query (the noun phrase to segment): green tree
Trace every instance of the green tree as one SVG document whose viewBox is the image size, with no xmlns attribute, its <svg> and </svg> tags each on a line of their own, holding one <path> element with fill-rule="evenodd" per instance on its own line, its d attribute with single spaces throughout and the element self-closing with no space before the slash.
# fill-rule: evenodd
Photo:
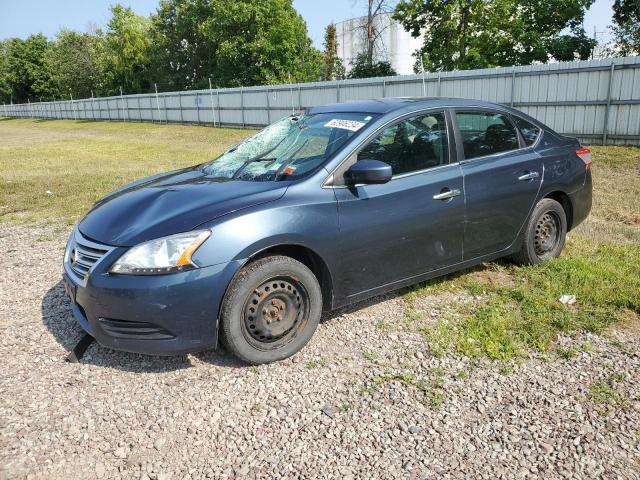
<svg viewBox="0 0 640 480">
<path fill-rule="evenodd" d="M 350 79 L 366 78 L 386 76 L 394 76 L 396 73 L 389 62 L 384 61 L 374 62 L 376 61 L 370 62 L 367 53 L 364 52 L 357 55 L 356 59 L 351 63 L 352 67 L 348 75 Z"/>
<path fill-rule="evenodd" d="M 125 93 L 132 93 L 148 91 L 151 87 L 150 79 L 151 75 L 151 23 L 148 18 L 135 14 L 130 7 L 124 7 L 120 5 L 111 6 L 112 17 L 108 23 L 100 61 L 100 68 L 104 73 L 104 87 L 107 94 L 118 94 L 121 86 Z"/>
<path fill-rule="evenodd" d="M 324 65 L 323 72 L 323 79 L 328 80 L 345 79 L 345 69 L 342 60 L 337 53 L 337 43 L 336 28 L 334 23 L 330 23 L 325 30 L 323 61 Z"/>
<path fill-rule="evenodd" d="M 613 30 L 616 41 L 616 45 L 622 55 L 640 54 L 640 0 L 615 0 L 613 7 Z"/>
<path fill-rule="evenodd" d="M 26 102 L 29 100 L 50 99 L 55 92 L 51 82 L 50 76 L 44 60 L 47 51 L 50 47 L 50 43 L 44 35 L 38 34 L 29 36 L 26 40 L 15 38 L 4 41 L 4 59 L 5 67 L 4 82 L 10 88 L 14 103 Z"/>
<path fill-rule="evenodd" d="M 207 87 L 210 76 L 217 86 L 230 86 L 272 84 L 290 81 L 304 81 L 317 80 L 322 74 L 322 54 L 312 47 L 304 20 L 294 9 L 291 0 L 263 0 L 259 2 L 251 0 L 162 0 L 157 13 L 154 17 L 154 43 L 157 61 L 156 66 L 156 77 L 164 88 L 186 89 Z"/>
<path fill-rule="evenodd" d="M 92 33 L 80 33 L 70 30 L 62 29 L 57 35 L 56 41 L 52 43 L 45 55 L 45 64 L 49 72 L 54 89 L 67 98 L 70 92 L 77 98 L 88 98 L 91 94 L 92 90 L 97 93 L 102 84 L 102 72 L 100 68 L 100 58 L 103 53 L 104 41 L 104 35 L 99 31 Z"/>
<path fill-rule="evenodd" d="M 587 59 L 595 45 L 594 41 L 586 36 L 581 24 L 586 10 L 595 0 L 432 0 L 428 2 L 421 0 L 400 0 L 393 15 L 415 38 L 424 33 L 424 46 L 415 54 L 418 58 L 415 69 L 418 73 L 421 58 L 426 70 L 437 71 L 529 64 L 536 62 L 547 62 L 552 59 L 562 60 Z"/>
</svg>

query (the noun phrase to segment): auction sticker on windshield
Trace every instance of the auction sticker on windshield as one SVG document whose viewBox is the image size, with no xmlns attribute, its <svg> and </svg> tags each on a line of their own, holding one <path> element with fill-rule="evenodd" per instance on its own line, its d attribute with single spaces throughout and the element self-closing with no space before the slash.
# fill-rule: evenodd
<svg viewBox="0 0 640 480">
<path fill-rule="evenodd" d="M 353 132 L 357 131 L 365 125 L 365 123 L 360 121 L 340 119 L 332 119 L 324 125 L 324 127 L 345 129 Z"/>
</svg>

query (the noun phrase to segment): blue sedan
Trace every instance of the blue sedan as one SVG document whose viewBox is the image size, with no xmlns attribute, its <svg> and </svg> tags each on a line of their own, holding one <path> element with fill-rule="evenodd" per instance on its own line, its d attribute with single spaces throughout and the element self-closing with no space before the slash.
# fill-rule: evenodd
<svg viewBox="0 0 640 480">
<path fill-rule="evenodd" d="M 505 106 L 472 100 L 435 98 L 411 99 L 406 98 L 344 103 L 311 108 L 303 113 L 283 118 L 207 163 L 142 179 L 124 186 L 98 201 L 74 229 L 64 254 L 64 280 L 78 323 L 101 344 L 115 349 L 152 354 L 175 354 L 215 348 L 220 340 L 229 352 L 248 363 L 257 364 L 281 360 L 299 351 L 313 335 L 323 310 L 331 310 L 377 295 L 490 260 L 509 256 L 520 264 L 536 264 L 559 256 L 568 231 L 587 218 L 592 200 L 591 153 L 576 140 L 561 135 L 523 113 Z"/>
</svg>

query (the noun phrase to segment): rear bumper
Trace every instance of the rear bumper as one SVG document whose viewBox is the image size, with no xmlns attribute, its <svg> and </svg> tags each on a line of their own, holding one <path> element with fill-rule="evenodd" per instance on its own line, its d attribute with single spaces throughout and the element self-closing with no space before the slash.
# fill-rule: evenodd
<svg viewBox="0 0 640 480">
<path fill-rule="evenodd" d="M 571 229 L 575 228 L 587 218 L 592 208 L 592 177 L 591 170 L 587 170 L 583 187 L 569 195 L 572 207 L 572 216 Z"/>
<path fill-rule="evenodd" d="M 174 274 L 153 276 L 133 276 L 108 274 L 108 267 L 122 252 L 116 249 L 100 260 L 84 278 L 78 277 L 65 259 L 63 278 L 67 292 L 71 298 L 73 314 L 83 329 L 104 346 L 114 349 L 147 354 L 171 355 L 215 348 L 217 344 L 219 310 L 226 288 L 242 262 L 235 261 Z"/>
</svg>

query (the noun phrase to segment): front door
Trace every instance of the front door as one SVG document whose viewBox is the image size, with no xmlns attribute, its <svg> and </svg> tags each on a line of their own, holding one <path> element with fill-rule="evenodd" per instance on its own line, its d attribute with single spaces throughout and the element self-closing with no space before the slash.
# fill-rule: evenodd
<svg viewBox="0 0 640 480">
<path fill-rule="evenodd" d="M 392 165 L 393 179 L 386 184 L 336 188 L 340 228 L 339 243 L 336 247 L 341 257 L 337 279 L 347 297 L 355 295 L 461 261 L 464 217 L 464 192 L 460 166 L 456 163 L 451 164 L 449 158 L 449 130 L 444 112 L 435 111 L 409 117 L 386 128 L 352 157 L 352 161 L 376 159 Z"/>
<path fill-rule="evenodd" d="M 542 161 L 537 153 L 525 143 L 526 139 L 520 139 L 517 131 L 509 116 L 503 113 L 483 110 L 469 111 L 459 111 L 455 112 L 464 159 L 460 159 L 464 178 L 467 208 L 464 237 L 464 259 L 469 260 L 505 250 L 514 242 L 533 207 L 543 179 Z"/>
</svg>

